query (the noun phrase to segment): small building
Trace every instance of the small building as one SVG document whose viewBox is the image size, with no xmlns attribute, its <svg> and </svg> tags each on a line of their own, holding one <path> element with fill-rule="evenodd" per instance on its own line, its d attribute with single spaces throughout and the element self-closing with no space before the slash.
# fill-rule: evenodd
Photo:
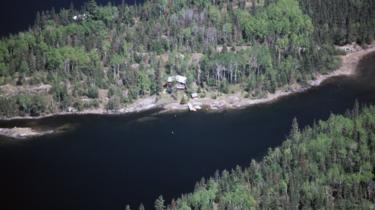
<svg viewBox="0 0 375 210">
<path fill-rule="evenodd" d="M 175 79 L 177 83 L 176 84 L 176 88 L 180 90 L 185 90 L 186 88 L 186 84 L 187 78 L 183 76 L 178 75 L 174 77 L 176 78 Z"/>
<path fill-rule="evenodd" d="M 169 91 L 167 92 L 171 92 L 171 90 L 174 86 L 177 90 L 184 90 L 186 89 L 186 85 L 187 79 L 186 77 L 179 75 L 175 75 L 177 76 L 169 76 L 167 79 L 167 87 Z"/>
</svg>

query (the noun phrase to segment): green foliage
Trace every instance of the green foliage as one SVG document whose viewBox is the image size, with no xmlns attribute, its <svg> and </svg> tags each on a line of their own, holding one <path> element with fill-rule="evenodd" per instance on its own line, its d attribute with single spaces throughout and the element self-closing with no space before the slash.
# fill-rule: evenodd
<svg viewBox="0 0 375 210">
<path fill-rule="evenodd" d="M 252 160 L 248 168 L 242 169 L 238 166 L 229 173 L 225 171 L 213 178 L 197 183 L 194 192 L 179 198 L 176 203 L 177 209 L 213 209 L 217 208 L 224 209 L 290 209 L 292 205 L 302 209 L 374 209 L 373 200 L 375 193 L 375 155 L 370 155 L 375 153 L 375 106 L 369 106 L 359 111 L 355 109 L 345 116 L 339 115 L 333 115 L 326 121 L 320 121 L 313 127 L 308 127 L 301 131 L 295 118 L 293 122 L 291 132 L 287 140 L 279 147 L 270 150 L 260 163 Z"/>
<path fill-rule="evenodd" d="M 109 24 L 118 19 L 119 14 L 118 9 L 117 7 L 107 6 L 103 7 L 99 7 L 97 10 L 96 14 L 96 18 L 101 20 L 108 24 Z"/>
<path fill-rule="evenodd" d="M 97 14 L 98 6 L 95 0 L 88 0 L 85 4 L 85 8 L 87 11 L 88 12 L 93 16 L 95 17 Z"/>
<path fill-rule="evenodd" d="M 300 0 L 300 4 L 305 13 L 310 16 L 315 26 L 315 39 L 321 43 L 329 43 L 344 44 L 353 42 L 366 43 L 371 43 L 374 38 L 375 30 L 375 13 L 373 12 L 375 9 L 375 2 L 371 0 L 332 0 L 328 1 L 308 0 Z"/>
<path fill-rule="evenodd" d="M 17 109 L 14 108 L 17 107 L 16 100 L 13 98 L 5 97 L 1 96 L 0 99 L 0 116 L 11 117 L 17 114 Z"/>
<path fill-rule="evenodd" d="M 183 104 L 187 104 L 188 100 L 186 96 L 185 95 L 181 98 L 180 103 L 180 104 L 185 105 Z"/>
<path fill-rule="evenodd" d="M 139 93 L 140 95 L 144 95 L 149 92 L 150 92 L 151 82 L 151 81 L 149 77 L 146 73 L 145 71 L 140 71 L 138 74 L 138 83 Z"/>
<path fill-rule="evenodd" d="M 68 94 L 68 91 L 65 85 L 61 84 L 60 84 L 57 82 L 56 81 L 52 89 L 53 95 L 54 100 L 60 104 L 60 108 L 64 109 L 68 107 L 69 106 L 71 102 L 71 98 Z"/>
<path fill-rule="evenodd" d="M 0 39 L 0 84 L 9 83 L 20 77 L 24 85 L 48 84 L 53 86 L 50 93 L 53 99 L 53 104 L 60 109 L 64 109 L 86 96 L 97 98 L 96 90 L 115 86 L 121 93 L 127 93 L 127 100 L 154 94 L 160 94 L 167 75 L 181 74 L 187 77 L 189 85 L 198 86 L 206 91 L 227 93 L 232 85 L 243 88 L 252 96 L 262 96 L 282 86 L 298 82 L 302 83 L 317 73 L 326 73 L 340 66 L 340 59 L 334 57 L 337 53 L 332 44 L 343 44 L 349 42 L 370 43 L 375 36 L 374 0 L 330 0 L 326 1 L 310 0 L 282 0 L 252 1 L 252 8 L 246 8 L 246 1 L 220 1 L 198 0 L 187 1 L 179 0 L 169 1 L 165 0 L 147 1 L 140 5 L 130 6 L 125 4 L 100 6 L 94 0 L 90 0 L 79 10 L 72 9 L 38 13 L 34 26 L 30 30 Z M 75 14 L 82 18 L 74 20 Z M 103 105 L 105 101 L 95 100 Z M 117 95 L 122 102 L 123 96 Z"/>
<path fill-rule="evenodd" d="M 16 100 L 19 108 L 18 108 L 21 113 L 29 114 L 30 115 L 35 116 L 46 111 L 46 100 L 41 96 L 35 95 L 37 96 L 23 95 L 19 95 Z"/>
<path fill-rule="evenodd" d="M 214 5 L 210 5 L 208 9 L 208 15 L 210 19 L 211 22 L 216 26 L 218 26 L 220 24 L 221 20 L 221 13 L 219 9 Z"/>
<path fill-rule="evenodd" d="M 47 96 L 35 95 L 30 95 L 20 94 L 20 95 L 8 97 L 0 97 L 0 116 L 11 117 L 16 115 L 21 116 L 27 115 L 34 116 L 38 116 L 43 113 L 47 113 L 51 110 L 50 100 Z"/>
<path fill-rule="evenodd" d="M 110 110 L 118 110 L 120 108 L 121 102 L 119 97 L 117 96 L 113 96 L 115 97 L 110 98 L 107 105 L 107 109 Z"/>
<path fill-rule="evenodd" d="M 166 208 L 164 202 L 164 200 L 162 196 L 159 196 L 157 200 L 156 199 L 155 204 L 154 206 L 156 210 L 165 210 Z"/>
<path fill-rule="evenodd" d="M 88 97 L 94 99 L 98 97 L 98 88 L 95 86 L 90 86 L 88 90 L 87 95 Z"/>
<path fill-rule="evenodd" d="M 229 93 L 229 86 L 227 81 L 225 80 L 221 82 L 220 83 L 220 89 L 219 90 L 224 93 L 227 94 Z"/>
</svg>

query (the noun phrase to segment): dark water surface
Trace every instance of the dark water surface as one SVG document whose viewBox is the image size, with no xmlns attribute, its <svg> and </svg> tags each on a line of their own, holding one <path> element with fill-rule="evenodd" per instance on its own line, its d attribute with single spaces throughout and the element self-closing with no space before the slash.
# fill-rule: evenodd
<svg viewBox="0 0 375 210">
<path fill-rule="evenodd" d="M 54 7 L 56 11 L 58 11 L 63 8 L 69 8 L 72 2 L 75 8 L 80 8 L 87 0 L 0 0 L 0 37 L 26 30 L 34 23 L 35 18 L 38 11 L 45 11 L 50 10 Z M 115 5 L 121 4 L 123 0 L 96 0 L 97 4 L 105 5 L 110 2 Z M 135 3 L 140 4 L 145 0 L 124 0 L 124 2 L 128 4 L 133 4 Z"/>
<path fill-rule="evenodd" d="M 0 126 L 51 126 L 70 124 L 74 126 L 74 130 L 59 135 L 42 137 L 20 142 L 0 144 L 0 209 L 33 209 L 37 210 L 82 209 L 123 209 L 127 203 L 137 208 L 141 201 L 148 207 L 152 206 L 155 199 L 162 193 L 167 200 L 193 190 L 194 185 L 202 176 L 207 177 L 213 175 L 216 169 L 231 169 L 237 165 L 247 166 L 252 158 L 259 158 L 267 152 L 267 148 L 280 145 L 288 133 L 293 118 L 297 117 L 301 126 L 310 125 L 317 119 L 327 119 L 330 113 L 343 113 L 352 107 L 356 99 L 362 103 L 375 104 L 375 54 L 366 60 L 360 66 L 361 75 L 356 78 L 339 77 L 328 81 L 323 85 L 303 93 L 283 98 L 276 103 L 254 106 L 244 110 L 228 111 L 221 113 L 187 113 L 154 115 L 150 113 L 146 113 L 123 116 L 67 116 L 55 117 L 34 121 L 20 121 L 0 122 Z"/>
</svg>

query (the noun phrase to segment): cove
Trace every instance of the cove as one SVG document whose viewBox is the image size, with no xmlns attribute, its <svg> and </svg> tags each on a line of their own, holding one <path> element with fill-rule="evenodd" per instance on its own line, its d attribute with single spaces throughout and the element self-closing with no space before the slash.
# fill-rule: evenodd
<svg viewBox="0 0 375 210">
<path fill-rule="evenodd" d="M 196 113 L 156 114 L 157 110 L 143 113 L 119 116 L 88 115 L 84 116 L 59 116 L 36 120 L 24 120 L 0 121 L 0 127 L 26 126 L 37 127 L 52 127 L 69 124 L 71 131 L 56 135 L 39 137 L 23 141 L 13 141 L 0 136 L 0 192 L 1 196 L 0 209 L 65 209 L 124 209 L 126 204 L 130 204 L 135 210 L 142 201 L 147 209 L 152 209 L 154 200 L 161 194 L 168 201 L 185 193 L 192 191 L 196 182 L 202 177 L 214 176 L 215 170 L 233 169 L 236 165 L 247 166 L 252 158 L 259 159 L 267 152 L 268 148 L 279 146 L 288 134 L 292 120 L 297 117 L 300 127 L 312 125 L 314 121 L 327 119 L 331 113 L 345 113 L 346 109 L 351 109 L 357 99 L 360 103 L 375 104 L 375 53 L 365 58 L 358 67 L 359 74 L 354 77 L 338 77 L 328 80 L 321 85 L 302 93 L 285 97 L 273 103 L 256 105 L 246 109 L 216 113 L 200 112 Z"/>
</svg>

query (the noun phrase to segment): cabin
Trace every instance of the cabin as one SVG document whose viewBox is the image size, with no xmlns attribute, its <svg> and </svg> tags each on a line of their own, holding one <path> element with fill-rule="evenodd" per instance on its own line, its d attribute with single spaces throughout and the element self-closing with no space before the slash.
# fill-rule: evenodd
<svg viewBox="0 0 375 210">
<path fill-rule="evenodd" d="M 186 88 L 186 84 L 187 78 L 183 76 L 177 75 L 176 77 L 175 75 L 176 85 L 176 89 L 181 90 L 185 90 Z"/>
<path fill-rule="evenodd" d="M 172 92 L 173 87 L 174 88 L 178 90 L 186 90 L 186 86 L 187 78 L 185 76 L 177 75 L 175 76 L 169 76 L 167 80 L 167 84 L 166 84 L 168 92 Z"/>
</svg>

